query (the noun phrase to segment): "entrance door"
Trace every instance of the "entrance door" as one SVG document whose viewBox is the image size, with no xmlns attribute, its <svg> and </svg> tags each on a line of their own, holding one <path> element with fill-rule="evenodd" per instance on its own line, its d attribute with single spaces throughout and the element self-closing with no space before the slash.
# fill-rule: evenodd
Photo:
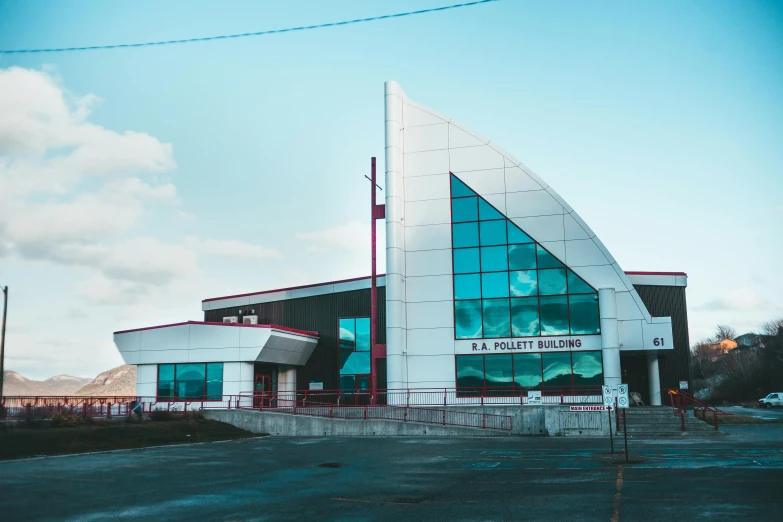
<svg viewBox="0 0 783 522">
<path fill-rule="evenodd" d="M 647 364 L 645 355 L 625 353 L 621 353 L 621 372 L 622 382 L 629 385 L 629 392 L 638 392 L 642 397 L 643 401 L 646 405 L 650 404 L 648 380 L 647 375 Z"/>
<path fill-rule="evenodd" d="M 254 408 L 260 408 L 260 409 L 272 407 L 272 400 L 273 396 L 272 391 L 272 384 L 271 375 L 265 374 L 255 374 L 254 391 Z"/>
</svg>

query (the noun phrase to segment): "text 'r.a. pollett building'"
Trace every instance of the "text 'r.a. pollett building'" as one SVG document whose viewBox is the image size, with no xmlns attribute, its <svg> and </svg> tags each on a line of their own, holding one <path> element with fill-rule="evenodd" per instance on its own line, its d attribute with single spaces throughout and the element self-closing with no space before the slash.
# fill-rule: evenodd
<svg viewBox="0 0 783 522">
<path fill-rule="evenodd" d="M 498 401 L 511 397 L 520 404 L 530 390 L 561 396 L 578 396 L 598 385 L 626 383 L 649 404 L 660 404 L 666 390 L 690 379 L 684 273 L 625 272 L 582 218 L 544 181 L 506 151 L 455 120 L 410 100 L 395 81 L 385 84 L 385 166 L 386 275 L 377 278 L 377 322 L 371 321 L 371 277 L 203 300 L 203 320 L 117 332 L 113 338 L 126 363 L 137 365 L 137 395 L 165 401 L 214 400 L 244 392 L 282 393 L 297 390 L 335 390 L 347 396 L 384 395 L 384 390 L 441 389 L 453 401 L 482 397 Z"/>
</svg>

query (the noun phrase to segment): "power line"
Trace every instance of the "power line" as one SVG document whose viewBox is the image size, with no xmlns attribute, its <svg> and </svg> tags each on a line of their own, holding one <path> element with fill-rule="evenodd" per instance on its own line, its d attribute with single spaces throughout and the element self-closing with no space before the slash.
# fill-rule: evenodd
<svg viewBox="0 0 783 522">
<path fill-rule="evenodd" d="M 136 43 L 57 48 L 23 49 L 0 50 L 0 54 L 11 54 L 34 53 L 84 51 L 110 49 L 142 47 L 189 43 L 267 35 L 326 28 L 383 20 L 443 11 L 493 2 L 500 0 L 477 0 L 475 1 L 434 8 L 350 20 L 313 25 L 244 33 L 173 40 Z"/>
</svg>

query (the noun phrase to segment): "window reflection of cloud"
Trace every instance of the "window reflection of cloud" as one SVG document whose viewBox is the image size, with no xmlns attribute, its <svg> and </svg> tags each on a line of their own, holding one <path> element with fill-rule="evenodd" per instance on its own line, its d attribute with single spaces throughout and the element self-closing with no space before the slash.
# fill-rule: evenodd
<svg viewBox="0 0 783 522">
<path fill-rule="evenodd" d="M 464 301 L 455 303 L 456 309 L 457 336 L 460 338 L 477 338 L 481 337 L 482 330 L 480 306 L 480 301 Z"/>
<path fill-rule="evenodd" d="M 510 288 L 512 296 L 529 296 L 536 295 L 537 291 L 537 284 L 536 271 L 532 270 L 526 271 L 510 272 Z"/>
</svg>

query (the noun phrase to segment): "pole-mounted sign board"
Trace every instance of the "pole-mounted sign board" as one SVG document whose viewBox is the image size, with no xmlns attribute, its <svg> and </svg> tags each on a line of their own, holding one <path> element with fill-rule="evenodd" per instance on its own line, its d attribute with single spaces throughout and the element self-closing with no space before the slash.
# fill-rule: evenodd
<svg viewBox="0 0 783 522">
<path fill-rule="evenodd" d="M 613 397 L 613 391 L 612 386 L 608 385 L 602 385 L 603 401 L 603 405 L 606 407 L 612 407 L 614 402 Z"/>
<path fill-rule="evenodd" d="M 621 384 L 617 386 L 618 400 L 618 408 L 629 408 L 629 392 L 628 394 L 629 389 L 627 384 Z"/>
</svg>

